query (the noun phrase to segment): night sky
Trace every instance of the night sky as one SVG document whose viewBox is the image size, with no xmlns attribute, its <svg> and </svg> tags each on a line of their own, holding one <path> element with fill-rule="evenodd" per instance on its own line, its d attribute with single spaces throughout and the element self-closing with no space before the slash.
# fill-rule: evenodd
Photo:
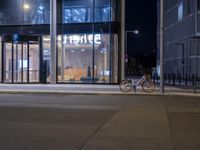
<svg viewBox="0 0 200 150">
<path fill-rule="evenodd" d="M 141 59 L 141 61 L 142 61 L 147 58 L 149 62 L 142 62 L 151 65 L 155 65 L 156 53 L 156 0 L 126 0 L 126 30 L 139 30 L 140 34 L 139 35 L 135 35 L 131 33 L 128 34 L 128 43 L 127 41 L 128 53 L 129 57 L 136 57 Z"/>
</svg>

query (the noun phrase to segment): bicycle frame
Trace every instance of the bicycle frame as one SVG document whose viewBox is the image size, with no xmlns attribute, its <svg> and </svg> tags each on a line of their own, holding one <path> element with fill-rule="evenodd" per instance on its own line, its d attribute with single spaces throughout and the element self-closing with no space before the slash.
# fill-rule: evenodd
<svg viewBox="0 0 200 150">
<path fill-rule="evenodd" d="M 138 82 L 134 82 L 134 78 L 131 78 L 131 83 L 133 87 L 134 91 L 135 92 L 136 92 L 136 88 L 139 84 L 140 85 L 145 81 L 148 83 L 145 78 L 145 76 L 141 76 L 143 77 L 138 80 L 136 81 Z"/>
<path fill-rule="evenodd" d="M 134 82 L 134 78 L 131 78 L 131 81 L 132 85 L 136 86 L 140 85 L 144 80 L 145 82 L 145 77 L 143 75 L 142 78 L 141 78 L 136 82 Z"/>
</svg>

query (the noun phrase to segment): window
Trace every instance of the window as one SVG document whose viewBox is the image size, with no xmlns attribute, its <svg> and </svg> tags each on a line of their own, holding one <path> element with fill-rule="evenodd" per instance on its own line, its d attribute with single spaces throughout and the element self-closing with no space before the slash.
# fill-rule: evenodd
<svg viewBox="0 0 200 150">
<path fill-rule="evenodd" d="M 94 36 L 95 39 L 93 40 L 93 34 L 65 34 L 63 35 L 59 35 L 58 38 L 58 81 L 61 82 L 75 82 L 80 83 L 78 82 L 88 83 L 92 83 L 93 81 L 93 73 L 92 75 L 93 67 L 93 43 L 99 43 L 101 40 L 99 36 L 98 35 Z"/>
<path fill-rule="evenodd" d="M 181 1 L 178 6 L 178 21 L 181 21 L 183 18 L 183 1 Z"/>
<path fill-rule="evenodd" d="M 21 24 L 22 22 L 22 6 L 21 8 L 22 4 L 21 1 L 15 0 L 17 1 L 9 0 L 1 0 L 0 3 L 0 24 L 2 25 L 6 25 Z"/>
<path fill-rule="evenodd" d="M 64 0 L 63 11 L 63 23 L 77 23 L 92 22 L 93 20 L 93 0 L 75 0 L 77 1 L 71 0 Z"/>
<path fill-rule="evenodd" d="M 35 0 L 24 0 L 23 7 L 23 23 L 28 24 L 48 24 L 50 21 L 50 4 L 48 0 L 45 0 L 41 2 L 37 2 L 37 0 L 35 3 Z"/>
<path fill-rule="evenodd" d="M 95 22 L 109 22 L 111 17 L 110 18 L 111 14 L 110 0 L 95 0 Z"/>
<path fill-rule="evenodd" d="M 63 9 L 64 9 L 63 18 L 63 22 L 66 23 L 80 23 L 89 22 L 93 22 L 93 10 L 94 12 L 94 21 L 97 22 L 109 22 L 111 18 L 111 7 L 110 0 L 79 0 L 75 1 L 71 0 L 64 0 L 64 4 Z"/>
<path fill-rule="evenodd" d="M 87 19 L 87 14 L 88 10 L 85 8 L 65 8 L 64 11 L 64 23 L 77 23 L 88 22 Z"/>
<path fill-rule="evenodd" d="M 185 0 L 185 16 L 187 16 L 191 14 L 192 12 L 192 6 L 191 2 L 193 1 L 190 0 Z"/>
<path fill-rule="evenodd" d="M 200 11 L 200 0 L 197 0 L 197 10 Z"/>
</svg>

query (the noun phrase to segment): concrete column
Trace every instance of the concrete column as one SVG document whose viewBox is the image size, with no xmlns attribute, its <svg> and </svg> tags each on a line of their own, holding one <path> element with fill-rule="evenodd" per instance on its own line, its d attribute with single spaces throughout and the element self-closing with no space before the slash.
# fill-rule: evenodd
<svg viewBox="0 0 200 150">
<path fill-rule="evenodd" d="M 50 41 L 51 41 L 50 43 L 51 55 L 50 72 L 50 83 L 52 84 L 56 84 L 56 57 L 57 41 L 57 13 L 56 6 L 57 8 L 56 1 L 57 0 L 50 0 Z"/>
<path fill-rule="evenodd" d="M 125 77 L 125 0 L 121 0 L 121 12 L 120 10 L 121 14 L 121 19 L 120 17 L 121 23 L 121 48 L 120 46 L 121 52 L 120 50 L 121 54 L 121 79 L 124 79 Z"/>
</svg>

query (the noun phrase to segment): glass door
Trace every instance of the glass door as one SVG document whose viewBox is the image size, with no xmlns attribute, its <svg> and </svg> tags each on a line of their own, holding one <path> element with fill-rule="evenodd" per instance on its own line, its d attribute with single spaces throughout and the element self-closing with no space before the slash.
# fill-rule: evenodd
<svg viewBox="0 0 200 150">
<path fill-rule="evenodd" d="M 3 79 L 4 83 L 12 83 L 12 72 L 13 74 L 12 69 L 12 50 L 13 44 L 11 43 L 5 43 L 3 46 L 3 53 L 4 57 L 2 58 L 4 58 L 3 63 L 4 64 L 3 67 L 4 67 L 3 70 Z"/>
<path fill-rule="evenodd" d="M 13 82 L 15 83 L 19 83 L 23 82 L 22 77 L 23 70 L 23 66 L 22 62 L 23 58 L 22 53 L 23 55 L 22 50 L 23 52 L 22 45 L 23 44 L 13 44 L 13 59 L 10 60 L 11 66 L 13 65 Z"/>
<path fill-rule="evenodd" d="M 39 65 L 40 60 L 39 49 L 39 44 L 37 43 L 30 43 L 29 46 L 29 53 L 28 57 L 29 63 L 29 82 L 33 83 L 35 82 L 39 82 L 39 71 L 40 63 Z"/>
<path fill-rule="evenodd" d="M 4 63 L 3 70 L 3 82 L 6 83 L 38 83 L 39 81 L 39 64 L 40 60 L 39 51 L 39 43 L 22 42 L 20 43 L 10 43 L 4 42 L 3 51 L 3 65 Z"/>
</svg>

